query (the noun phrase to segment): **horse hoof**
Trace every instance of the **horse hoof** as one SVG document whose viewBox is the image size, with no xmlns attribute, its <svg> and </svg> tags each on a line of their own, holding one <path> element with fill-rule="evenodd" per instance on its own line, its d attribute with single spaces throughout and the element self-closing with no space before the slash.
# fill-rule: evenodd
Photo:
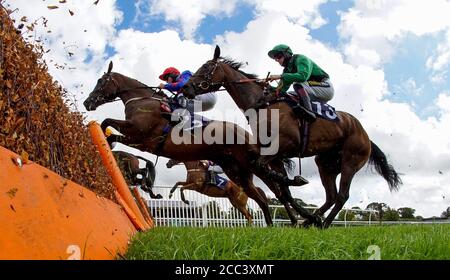
<svg viewBox="0 0 450 280">
<path fill-rule="evenodd" d="M 157 194 L 155 198 L 157 199 L 161 199 L 164 197 L 160 194 Z"/>
<path fill-rule="evenodd" d="M 321 217 L 317 215 L 314 215 L 315 219 L 314 217 L 314 225 L 318 228 L 323 228 L 323 223 Z"/>
<path fill-rule="evenodd" d="M 293 186 L 301 186 L 305 185 L 309 183 L 310 182 L 301 176 L 295 176 L 293 180 L 292 179 L 293 183 Z"/>
<path fill-rule="evenodd" d="M 301 225 L 302 227 L 307 228 L 311 227 L 313 225 L 318 228 L 323 228 L 323 226 L 322 219 L 317 215 L 313 215 L 313 217 L 309 219 L 306 219 Z"/>
<path fill-rule="evenodd" d="M 309 220 L 305 220 L 300 226 L 303 228 L 309 228 L 312 224 L 313 223 Z"/>
</svg>

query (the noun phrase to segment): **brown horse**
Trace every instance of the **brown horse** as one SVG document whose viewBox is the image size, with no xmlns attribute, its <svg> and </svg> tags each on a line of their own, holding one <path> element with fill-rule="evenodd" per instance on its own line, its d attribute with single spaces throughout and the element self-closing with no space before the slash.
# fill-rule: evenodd
<svg viewBox="0 0 450 280">
<path fill-rule="evenodd" d="M 248 133 L 236 124 L 218 121 L 212 121 L 202 128 L 200 132 L 210 131 L 226 136 L 232 136 L 232 143 L 225 141 L 208 143 L 204 141 L 198 142 L 195 132 L 186 136 L 179 126 L 171 127 L 169 121 L 163 115 L 161 106 L 167 99 L 164 93 L 156 91 L 135 80 L 118 73 L 111 72 L 113 66 L 111 62 L 107 71 L 98 81 L 94 89 L 84 103 L 85 108 L 89 111 L 95 110 L 100 105 L 120 99 L 125 104 L 125 120 L 105 119 L 100 126 L 105 130 L 109 125 L 125 136 L 121 137 L 112 135 L 107 138 L 109 142 L 118 141 L 143 151 L 182 161 L 187 161 L 207 159 L 215 162 L 222 167 L 226 175 L 238 185 L 242 187 L 247 195 L 257 202 L 264 214 L 267 225 L 272 225 L 267 198 L 263 192 L 259 192 L 252 182 L 253 174 L 249 163 L 253 161 L 248 157 L 259 153 L 258 146 L 250 143 Z"/>
<path fill-rule="evenodd" d="M 242 189 L 232 181 L 230 179 L 222 189 L 207 183 L 208 169 L 209 164 L 203 160 L 201 161 L 193 161 L 183 162 L 187 171 L 187 176 L 186 181 L 178 181 L 173 187 L 170 192 L 169 198 L 171 198 L 177 187 L 181 185 L 180 192 L 182 201 L 189 204 L 184 195 L 184 190 L 193 190 L 211 197 L 227 197 L 232 205 L 241 212 L 250 224 L 252 223 L 252 217 L 247 208 L 247 203 L 248 197 Z M 181 162 L 172 159 L 167 162 L 166 167 L 171 168 Z M 261 192 L 263 192 L 260 188 L 256 188 Z"/>
<path fill-rule="evenodd" d="M 159 194 L 155 195 L 152 189 L 154 185 L 156 174 L 154 163 L 142 157 L 138 156 L 122 151 L 113 151 L 113 154 L 121 171 L 126 181 L 129 186 L 140 186 L 143 191 L 149 193 L 150 197 L 154 199 L 160 199 L 163 197 Z M 143 160 L 146 164 L 146 168 L 139 168 L 139 159 Z M 138 178 L 139 175 L 142 178 Z"/>
<path fill-rule="evenodd" d="M 258 118 L 257 122 L 269 122 L 273 109 L 280 113 L 279 123 L 265 123 L 266 127 L 272 125 L 279 125 L 279 149 L 277 154 L 262 156 L 258 159 L 259 165 L 265 165 L 278 158 L 306 157 L 315 156 L 315 161 L 318 167 L 321 180 L 326 192 L 326 202 L 314 213 L 321 216 L 334 205 L 330 213 L 323 222 L 325 227 L 330 226 L 334 218 L 343 207 L 349 196 L 350 185 L 354 176 L 367 162 L 375 166 L 376 171 L 388 182 L 390 190 L 397 190 L 401 182 L 399 175 L 388 162 L 383 152 L 371 141 L 359 121 L 351 115 L 345 112 L 337 112 L 340 122 L 333 122 L 319 118 L 311 124 L 309 138 L 305 151 L 300 156 L 302 143 L 299 126 L 301 122 L 287 103 L 283 102 L 272 102 L 266 106 L 268 118 Z M 217 45 L 213 59 L 203 64 L 183 88 L 185 95 L 191 97 L 204 93 L 218 90 L 222 86 L 226 89 L 237 105 L 243 110 L 254 109 L 260 109 L 262 104 L 266 103 L 262 84 L 257 82 L 256 76 L 245 73 L 239 69 L 242 64 L 220 58 L 220 49 Z M 289 191 L 284 191 L 291 205 L 297 210 L 296 204 Z M 339 192 L 337 191 L 336 178 L 341 173 Z"/>
</svg>

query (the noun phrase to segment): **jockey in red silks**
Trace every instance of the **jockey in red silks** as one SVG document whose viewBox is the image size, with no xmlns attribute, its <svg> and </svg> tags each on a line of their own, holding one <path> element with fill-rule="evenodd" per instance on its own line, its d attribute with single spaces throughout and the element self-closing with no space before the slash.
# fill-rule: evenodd
<svg viewBox="0 0 450 280">
<path fill-rule="evenodd" d="M 183 86 L 187 83 L 193 74 L 189 70 L 183 71 L 181 74 L 180 71 L 174 67 L 168 67 L 159 77 L 160 79 L 167 82 L 159 84 L 159 88 L 168 90 L 175 93 L 177 102 L 180 107 L 185 108 L 192 114 L 194 111 L 207 111 L 213 108 L 216 103 L 217 99 L 215 93 L 208 93 L 196 96 L 193 100 L 187 100 L 184 96 L 181 90 Z M 193 107 L 197 103 L 202 105 Z"/>
</svg>

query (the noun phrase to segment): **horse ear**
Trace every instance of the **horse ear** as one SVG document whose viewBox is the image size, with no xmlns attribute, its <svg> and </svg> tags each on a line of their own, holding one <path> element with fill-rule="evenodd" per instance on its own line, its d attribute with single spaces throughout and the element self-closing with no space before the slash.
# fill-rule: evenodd
<svg viewBox="0 0 450 280">
<path fill-rule="evenodd" d="M 221 51 L 219 46 L 217 45 L 216 44 L 215 53 L 214 51 L 214 56 L 213 60 L 215 61 L 220 57 L 220 53 Z"/>
<path fill-rule="evenodd" d="M 108 72 L 106 73 L 110 73 L 112 70 L 113 66 L 113 62 L 112 61 L 109 63 Z"/>
</svg>

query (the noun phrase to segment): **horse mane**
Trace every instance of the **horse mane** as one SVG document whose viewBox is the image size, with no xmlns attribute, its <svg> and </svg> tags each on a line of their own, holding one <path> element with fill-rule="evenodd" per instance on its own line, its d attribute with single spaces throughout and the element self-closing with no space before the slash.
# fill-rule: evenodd
<svg viewBox="0 0 450 280">
<path fill-rule="evenodd" d="M 237 62 L 230 58 L 226 58 L 220 57 L 222 63 L 223 63 L 229 66 L 235 70 L 246 76 L 247 78 L 252 79 L 257 79 L 258 77 L 258 76 L 254 74 L 250 74 L 245 72 L 240 69 L 244 64 L 243 62 Z"/>
</svg>

